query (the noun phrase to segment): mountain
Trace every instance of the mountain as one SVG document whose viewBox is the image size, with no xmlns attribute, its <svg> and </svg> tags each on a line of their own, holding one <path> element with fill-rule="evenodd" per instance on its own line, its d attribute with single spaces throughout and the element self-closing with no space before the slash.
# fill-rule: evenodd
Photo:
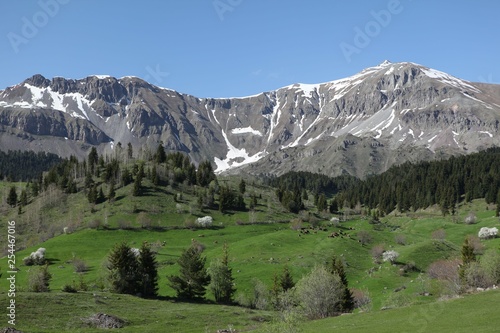
<svg viewBox="0 0 500 333">
<path fill-rule="evenodd" d="M 131 143 L 138 150 L 148 148 L 153 151 L 161 141 L 167 150 L 184 152 L 197 162 L 203 159 L 211 159 L 218 172 L 242 172 L 279 174 L 291 170 L 303 170 L 333 175 L 347 173 L 363 177 L 370 174 L 383 172 L 392 165 L 408 161 L 428 160 L 473 152 L 500 144 L 499 126 L 500 116 L 500 85 L 472 83 L 414 63 L 391 63 L 386 61 L 347 78 L 319 84 L 296 84 L 253 96 L 233 98 L 200 98 L 152 85 L 136 77 L 91 76 L 77 80 L 56 77 L 51 80 L 36 75 L 15 86 L 0 91 L 0 146 L 2 150 L 15 149 L 53 152 L 65 156 L 72 154 L 83 157 L 91 146 L 96 146 L 102 152 L 112 152 L 119 141 L 124 145 Z"/>
</svg>

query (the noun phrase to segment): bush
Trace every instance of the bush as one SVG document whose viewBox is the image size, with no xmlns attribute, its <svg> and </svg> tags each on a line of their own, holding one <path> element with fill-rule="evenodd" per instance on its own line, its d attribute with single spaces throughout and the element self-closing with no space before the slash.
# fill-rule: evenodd
<svg viewBox="0 0 500 333">
<path fill-rule="evenodd" d="M 335 315 L 341 303 L 344 290 L 344 286 L 338 274 L 332 274 L 323 266 L 316 266 L 312 271 L 297 283 L 297 292 L 298 298 L 301 302 L 305 315 L 311 319 L 317 319 L 324 318 Z"/>
<path fill-rule="evenodd" d="M 494 238 L 496 237 L 498 233 L 498 229 L 496 227 L 490 228 L 486 227 L 482 227 L 479 232 L 477 236 L 481 239 L 487 239 Z"/>
<path fill-rule="evenodd" d="M 339 227 L 340 225 L 340 219 L 337 217 L 332 217 L 330 220 L 329 225 L 335 227 Z"/>
<path fill-rule="evenodd" d="M 477 219 L 475 214 L 474 212 L 470 212 L 468 216 L 464 219 L 464 223 L 467 224 L 473 224 L 477 223 Z"/>
<path fill-rule="evenodd" d="M 28 291 L 33 292 L 50 292 L 49 285 L 52 276 L 48 271 L 48 267 L 46 264 L 45 266 L 33 269 L 30 270 L 28 277 Z"/>
<path fill-rule="evenodd" d="M 469 235 L 467 238 L 468 238 L 468 242 L 471 247 L 472 245 L 474 255 L 480 255 L 484 253 L 484 250 L 485 246 L 481 243 L 480 239 L 476 236 Z"/>
<path fill-rule="evenodd" d="M 400 245 L 406 245 L 406 236 L 402 234 L 399 234 L 395 236 L 395 242 Z"/>
<path fill-rule="evenodd" d="M 102 223 L 103 222 L 99 219 L 92 219 L 94 220 L 89 221 L 88 226 L 91 229 L 99 229 L 101 227 Z"/>
<path fill-rule="evenodd" d="M 46 262 L 45 255 L 46 249 L 44 248 L 39 248 L 36 252 L 32 252 L 29 256 L 24 258 L 23 261 L 26 266 L 39 265 L 44 265 Z"/>
<path fill-rule="evenodd" d="M 74 258 L 72 261 L 73 266 L 76 273 L 83 273 L 87 271 L 88 271 L 88 266 L 84 260 L 78 258 Z"/>
<path fill-rule="evenodd" d="M 496 249 L 491 249 L 486 252 L 481 258 L 480 262 L 488 278 L 492 283 L 497 285 L 500 284 L 500 254 Z"/>
<path fill-rule="evenodd" d="M 397 259 L 399 257 L 399 253 L 393 250 L 389 250 L 391 251 L 386 251 L 382 253 L 383 261 L 385 262 L 389 261 L 390 263 L 394 263 Z"/>
<path fill-rule="evenodd" d="M 371 253 L 372 257 L 376 263 L 380 263 L 383 257 L 383 253 L 385 252 L 385 249 L 383 244 L 377 244 L 379 245 L 375 245 L 371 250 Z"/>
<path fill-rule="evenodd" d="M 441 280 L 439 281 L 443 282 L 451 295 L 458 295 L 461 290 L 461 283 L 459 273 L 459 268 L 462 260 L 456 259 L 451 259 L 449 260 L 439 260 L 434 262 L 429 266 L 428 270 L 428 274 L 430 278 Z"/>
<path fill-rule="evenodd" d="M 211 227 L 213 223 L 213 218 L 210 216 L 204 216 L 206 217 L 197 218 L 195 224 L 200 227 L 205 228 Z"/>
<path fill-rule="evenodd" d="M 71 285 L 65 284 L 67 285 L 64 285 L 62 289 L 61 288 L 62 292 L 73 293 L 77 293 L 77 292 L 76 288 Z"/>
<path fill-rule="evenodd" d="M 467 286 L 475 288 L 486 288 L 494 284 L 491 282 L 482 266 L 477 262 L 471 262 L 466 268 L 464 274 L 465 282 Z"/>
<path fill-rule="evenodd" d="M 300 219 L 296 218 L 292 220 L 291 220 L 290 224 L 290 228 L 293 230 L 300 230 L 302 227 L 303 221 Z"/>
<path fill-rule="evenodd" d="M 433 231 L 431 235 L 432 239 L 442 241 L 444 241 L 446 237 L 446 232 L 443 228 Z"/>
<path fill-rule="evenodd" d="M 362 230 L 357 233 L 358 242 L 359 241 L 362 245 L 366 245 L 370 243 L 373 239 L 372 235 L 367 231 L 366 230 Z"/>
<path fill-rule="evenodd" d="M 125 230 L 131 230 L 132 228 L 131 222 L 127 220 L 123 220 L 121 219 L 117 221 L 118 229 Z"/>
<path fill-rule="evenodd" d="M 370 310 L 371 308 L 371 299 L 368 291 L 364 291 L 357 289 L 353 289 L 352 291 L 354 302 L 354 306 L 362 311 L 366 312 Z"/>
</svg>

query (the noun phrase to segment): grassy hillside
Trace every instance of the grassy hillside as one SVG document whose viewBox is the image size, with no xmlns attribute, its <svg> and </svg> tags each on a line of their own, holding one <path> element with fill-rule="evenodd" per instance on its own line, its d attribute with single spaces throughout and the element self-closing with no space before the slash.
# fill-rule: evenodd
<svg viewBox="0 0 500 333">
<path fill-rule="evenodd" d="M 262 325 L 274 318 L 276 313 L 210 304 L 179 303 L 173 300 L 175 293 L 168 285 L 167 276 L 178 273 L 176 262 L 182 251 L 194 241 L 204 244 L 207 263 L 222 255 L 223 243 L 229 244 L 229 256 L 237 291 L 236 298 L 241 301 L 252 297 L 255 280 L 259 280 L 271 289 L 274 273 L 280 273 L 287 264 L 296 282 L 317 264 L 326 263 L 335 254 L 345 261 L 350 287 L 368 292 L 372 300 L 370 313 L 359 313 L 303 324 L 303 331 L 330 331 L 337 328 L 355 331 L 417 331 L 427 323 L 422 332 L 433 331 L 435 321 L 427 317 L 427 309 L 442 308 L 442 331 L 454 331 L 454 313 L 465 313 L 468 306 L 474 306 L 475 316 L 471 322 L 479 326 L 479 311 L 490 311 L 486 304 L 499 296 L 496 292 L 467 297 L 461 300 L 434 303 L 440 295 L 440 286 L 432 283 L 430 296 L 420 296 L 425 271 L 432 261 L 460 256 L 461 244 L 467 235 L 476 235 L 481 227 L 498 225 L 493 206 L 487 206 L 482 199 L 459 207 L 458 215 L 443 217 L 437 208 L 400 215 L 393 214 L 382 218 L 379 225 L 370 224 L 367 217 L 352 214 L 349 220 L 336 227 L 329 224 L 330 214 L 302 214 L 303 226 L 309 233 L 292 230 L 290 221 L 298 216 L 286 212 L 277 201 L 272 188 L 248 184 L 246 201 L 250 193 L 260 196 L 255 212 L 233 212 L 224 214 L 214 210 L 200 211 L 195 205 L 197 196 L 192 192 L 170 187 L 155 188 L 147 180 L 145 196 L 134 197 L 130 195 L 132 185 L 117 189 L 115 202 L 90 205 L 83 193 L 65 194 L 54 189 L 36 199 L 18 215 L 17 209 L 5 209 L 5 220 L 15 219 L 19 233 L 18 245 L 26 248 L 17 252 L 19 271 L 17 275 L 19 314 L 19 329 L 29 332 L 64 331 L 93 332 L 82 326 L 80 318 L 100 311 L 119 316 L 130 323 L 122 332 L 189 332 L 212 331 L 232 325 L 239 330 L 266 329 Z M 158 253 L 160 300 L 145 300 L 135 297 L 108 293 L 105 266 L 107 256 L 113 245 L 123 240 L 133 247 L 139 247 L 143 241 L 148 241 Z M 46 294 L 26 293 L 29 268 L 22 265 L 21 260 L 39 247 L 46 247 L 46 255 L 50 262 L 49 271 L 52 275 L 51 292 Z M 82 276 L 90 291 L 70 294 L 60 292 L 65 284 L 79 283 L 80 277 L 74 270 L 72 260 L 82 259 L 90 269 Z M 374 262 L 370 254 L 372 247 L 378 244 L 401 253 L 396 265 Z M 209 229 L 186 229 L 196 218 L 208 214 L 214 218 L 214 226 Z M 478 224 L 468 225 L 462 223 L 470 211 L 476 212 Z M 7 280 L 0 279 L 1 302 L 6 302 Z M 359 233 L 364 231 L 370 235 L 371 241 L 364 245 L 358 241 Z M 500 248 L 499 238 L 482 242 L 487 248 Z M 402 273 L 401 267 L 409 262 L 417 268 L 414 272 Z M 444 239 L 432 239 L 432 233 L 444 229 Z M 331 232 L 343 232 L 343 237 L 328 238 Z M 76 230 L 63 235 L 63 228 L 69 226 Z M 380 311 L 380 308 L 407 306 L 400 309 Z M 419 316 L 409 323 L 414 313 L 422 313 L 423 321 Z M 44 326 L 40 326 L 40 318 L 50 318 Z M 0 264 L 1 271 L 5 272 L 6 258 Z M 396 236 L 404 237 L 404 242 L 396 242 Z M 388 320 L 396 328 L 387 330 Z M 208 303 L 213 301 L 213 295 L 207 294 Z M 313 211 L 311 199 L 305 204 Z M 236 186 L 236 179 L 225 181 Z M 313 229 L 312 224 L 322 227 Z M 403 287 L 401 292 L 393 291 Z"/>
</svg>

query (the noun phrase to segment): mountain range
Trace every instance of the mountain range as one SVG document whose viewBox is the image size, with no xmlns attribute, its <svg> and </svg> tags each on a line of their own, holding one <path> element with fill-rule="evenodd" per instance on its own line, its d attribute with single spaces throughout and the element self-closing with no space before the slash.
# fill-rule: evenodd
<svg viewBox="0 0 500 333">
<path fill-rule="evenodd" d="M 131 142 L 136 152 L 154 151 L 160 143 L 169 151 L 186 152 L 196 163 L 208 158 L 217 172 L 281 174 L 291 170 L 302 170 L 332 175 L 349 174 L 361 177 L 382 172 L 395 164 L 436 159 L 475 152 L 493 146 L 500 146 L 499 124 L 500 120 L 500 85 L 470 82 L 436 70 L 410 62 L 396 63 L 385 61 L 379 65 L 366 69 L 350 77 L 320 84 L 295 84 L 253 96 L 230 98 L 200 98 L 153 85 L 137 77 L 117 78 L 97 75 L 75 80 L 56 77 L 50 80 L 40 75 L 35 75 L 19 84 L 0 91 L 0 146 L 2 150 L 14 149 L 52 152 L 64 156 L 74 155 L 83 158 L 94 145 L 102 153 L 116 152 L 118 142 L 124 146 Z"/>
</svg>

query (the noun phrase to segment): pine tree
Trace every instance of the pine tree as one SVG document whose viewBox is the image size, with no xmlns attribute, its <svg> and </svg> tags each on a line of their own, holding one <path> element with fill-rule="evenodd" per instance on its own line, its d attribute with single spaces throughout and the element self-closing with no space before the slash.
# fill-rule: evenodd
<svg viewBox="0 0 500 333">
<path fill-rule="evenodd" d="M 19 201 L 20 205 L 22 206 L 26 206 L 28 203 L 28 197 L 26 189 L 23 189 L 20 196 Z"/>
<path fill-rule="evenodd" d="M 114 181 L 111 181 L 108 191 L 108 201 L 110 202 L 114 199 L 116 195 Z"/>
<path fill-rule="evenodd" d="M 11 206 L 11 207 L 15 207 L 17 204 L 18 198 L 16 188 L 15 186 L 11 186 L 7 199 L 7 204 Z"/>
<path fill-rule="evenodd" d="M 155 186 L 159 185 L 159 179 L 157 171 L 157 167 L 154 164 L 151 173 L 151 181 Z"/>
<path fill-rule="evenodd" d="M 467 237 L 462 245 L 461 254 L 462 263 L 460 264 L 459 271 L 459 275 L 462 282 L 463 283 L 465 283 L 465 274 L 467 270 L 471 263 L 475 262 L 477 260 L 475 255 L 474 252 L 474 248 L 471 243 L 469 237 Z"/>
<path fill-rule="evenodd" d="M 206 288 L 210 282 L 210 278 L 205 267 L 206 260 L 207 259 L 201 256 L 201 250 L 194 245 L 185 250 L 177 262 L 181 268 L 178 276 L 172 276 L 168 277 L 170 282 L 169 284 L 176 292 L 178 298 L 193 299 L 203 298 L 206 292 Z"/>
<path fill-rule="evenodd" d="M 166 162 L 167 158 L 166 153 L 163 146 L 163 142 L 162 144 L 161 142 L 157 149 L 155 156 L 155 162 L 159 164 L 162 163 Z"/>
<path fill-rule="evenodd" d="M 142 193 L 142 179 L 144 176 L 144 169 L 142 164 L 141 164 L 138 171 L 134 182 L 133 191 L 132 195 L 135 196 L 140 196 Z"/>
<path fill-rule="evenodd" d="M 87 195 L 87 196 L 89 203 L 94 204 L 96 204 L 98 196 L 97 189 L 96 185 L 93 185 L 90 189 Z"/>
<path fill-rule="evenodd" d="M 243 178 L 242 180 L 241 178 L 241 180 L 239 184 L 239 191 L 241 195 L 245 194 L 246 190 L 246 183 Z"/>
<path fill-rule="evenodd" d="M 108 258 L 109 263 L 108 268 L 109 272 L 108 277 L 111 283 L 113 292 L 128 294 L 135 294 L 141 291 L 140 286 L 141 277 L 140 276 L 139 263 L 138 259 L 129 246 L 125 243 L 118 243 L 112 250 Z"/>
<path fill-rule="evenodd" d="M 221 303 L 228 304 L 232 302 L 232 298 L 236 290 L 234 288 L 234 280 L 232 276 L 232 270 L 229 266 L 228 247 L 225 242 L 223 249 L 223 254 L 222 259 L 213 261 L 209 268 L 210 281 L 209 288 L 214 295 L 215 299 L 217 303 Z"/>
<path fill-rule="evenodd" d="M 286 291 L 294 287 L 295 285 L 295 281 L 294 283 L 293 278 L 289 269 L 287 265 L 285 265 L 283 269 L 283 271 L 279 281 L 281 289 L 284 291 Z"/>
<path fill-rule="evenodd" d="M 147 242 L 143 242 L 138 260 L 139 262 L 140 284 L 140 290 L 143 298 L 153 298 L 157 296 L 158 288 L 158 279 L 157 264 L 155 256 Z"/>
<path fill-rule="evenodd" d="M 129 141 L 127 149 L 127 155 L 129 159 L 132 159 L 133 157 L 133 148 L 131 143 Z"/>
<path fill-rule="evenodd" d="M 95 147 L 92 147 L 90 152 L 88 156 L 88 165 L 92 174 L 95 174 L 95 167 L 98 162 L 99 158 L 97 151 Z"/>
<path fill-rule="evenodd" d="M 335 274 L 339 276 L 343 286 L 342 301 L 340 302 L 338 311 L 343 312 L 351 312 L 354 308 L 354 301 L 352 293 L 348 286 L 348 282 L 346 274 L 344 265 L 341 259 L 334 256 L 332 260 L 330 268 L 330 272 L 335 275 Z"/>
</svg>

